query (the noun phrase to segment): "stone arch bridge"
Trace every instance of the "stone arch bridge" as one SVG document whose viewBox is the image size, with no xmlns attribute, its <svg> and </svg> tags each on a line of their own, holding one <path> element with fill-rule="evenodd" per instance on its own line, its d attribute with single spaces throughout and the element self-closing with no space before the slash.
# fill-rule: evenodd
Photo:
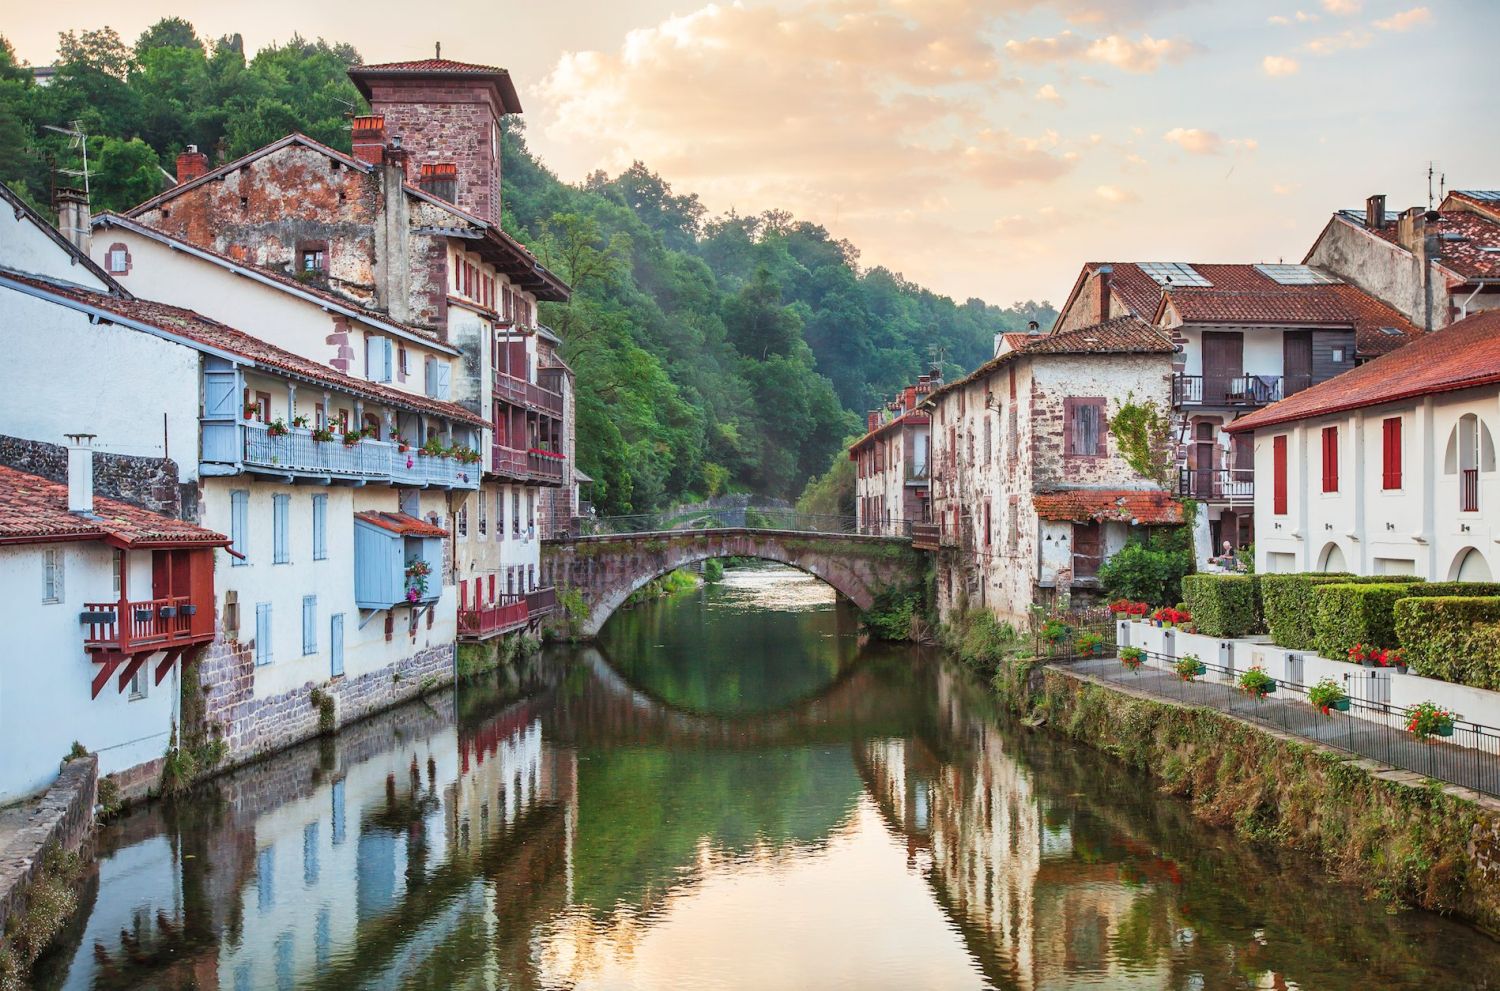
<svg viewBox="0 0 1500 991">
<path fill-rule="evenodd" d="M 902 589 L 920 581 L 925 572 L 926 557 L 912 548 L 909 537 L 730 527 L 573 537 L 543 541 L 542 564 L 557 589 L 579 591 L 588 610 L 575 633 L 591 639 L 631 593 L 668 572 L 712 558 L 743 557 L 760 559 L 791 566 L 821 579 L 864 611 L 870 608 L 882 591 Z"/>
</svg>

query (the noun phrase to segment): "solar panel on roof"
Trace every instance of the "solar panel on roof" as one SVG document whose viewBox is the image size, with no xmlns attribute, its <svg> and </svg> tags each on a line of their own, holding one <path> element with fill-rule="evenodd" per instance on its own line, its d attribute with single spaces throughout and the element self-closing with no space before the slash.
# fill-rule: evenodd
<svg viewBox="0 0 1500 991">
<path fill-rule="evenodd" d="M 1137 267 L 1160 285 L 1165 286 L 1169 285 L 1179 287 L 1212 287 L 1212 282 L 1203 276 L 1186 263 L 1168 263 L 1153 262 L 1149 263 L 1137 263 Z"/>
<path fill-rule="evenodd" d="M 1456 193 L 1473 199 L 1485 201 L 1500 201 L 1500 190 L 1452 190 Z"/>
<path fill-rule="evenodd" d="M 1259 264 L 1254 266 L 1257 271 L 1281 285 L 1321 285 L 1336 284 L 1341 281 L 1305 265 L 1295 264 Z"/>
</svg>

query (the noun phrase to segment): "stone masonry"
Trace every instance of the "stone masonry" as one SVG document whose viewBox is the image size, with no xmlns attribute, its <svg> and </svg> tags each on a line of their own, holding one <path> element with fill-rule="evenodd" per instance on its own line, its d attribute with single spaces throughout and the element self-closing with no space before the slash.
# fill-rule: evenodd
<svg viewBox="0 0 1500 991">
<path fill-rule="evenodd" d="M 115 499 L 175 518 L 194 520 L 197 508 L 196 485 L 180 483 L 177 463 L 169 459 L 131 456 L 95 451 L 93 455 L 94 486 L 97 496 Z M 59 482 L 67 481 L 68 452 L 65 446 L 9 436 L 0 435 L 0 464 Z"/>
</svg>

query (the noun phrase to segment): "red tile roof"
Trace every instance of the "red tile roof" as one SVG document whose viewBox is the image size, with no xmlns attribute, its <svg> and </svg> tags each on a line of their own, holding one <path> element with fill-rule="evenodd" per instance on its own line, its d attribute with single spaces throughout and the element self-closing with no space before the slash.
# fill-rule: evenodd
<svg viewBox="0 0 1500 991">
<path fill-rule="evenodd" d="M 1466 279 L 1500 278 L 1500 251 L 1486 251 L 1485 248 L 1500 248 L 1500 221 L 1469 210 L 1439 210 L 1439 220 L 1433 228 L 1441 235 L 1439 264 Z M 1378 230 L 1364 229 L 1390 243 L 1399 244 L 1397 224 L 1388 224 Z M 1364 228 L 1363 223 L 1355 221 L 1346 214 L 1340 214 L 1339 218 Z M 1496 204 L 1489 204 L 1487 209 L 1494 210 Z"/>
<path fill-rule="evenodd" d="M 354 66 L 351 71 L 409 72 L 417 73 L 475 73 L 482 74 L 503 73 L 508 70 L 498 67 L 437 58 L 402 61 Z"/>
<path fill-rule="evenodd" d="M 355 514 L 355 518 L 381 528 L 404 536 L 423 537 L 448 537 L 448 531 L 429 522 L 401 513 L 393 513 L 377 511 L 363 511 Z"/>
<path fill-rule="evenodd" d="M 1034 498 L 1035 511 L 1040 518 L 1055 521 L 1126 521 L 1143 525 L 1176 524 L 1183 522 L 1182 505 L 1165 492 L 1157 491 L 1073 489 L 1037 494 Z"/>
<path fill-rule="evenodd" d="M 70 540 L 106 540 L 121 547 L 148 547 L 161 544 L 176 546 L 228 546 L 230 538 L 210 530 L 113 499 L 95 497 L 93 518 L 68 512 L 68 485 L 0 465 L 0 544 L 15 544 Z"/>
<path fill-rule="evenodd" d="M 459 405 L 403 391 L 355 377 L 286 350 L 189 310 L 153 301 L 124 298 L 8 273 L 0 273 L 0 283 L 11 281 L 42 290 L 47 293 L 151 326 L 201 345 L 229 353 L 263 367 L 304 377 L 343 391 L 381 402 L 476 426 L 484 426 L 488 421 Z"/>
<path fill-rule="evenodd" d="M 1500 310 L 1480 313 L 1423 337 L 1399 349 L 1239 419 L 1225 427 L 1229 432 L 1240 432 L 1410 398 L 1500 382 Z"/>
<path fill-rule="evenodd" d="M 368 82 L 373 79 L 410 76 L 415 77 L 426 76 L 466 78 L 490 82 L 494 87 L 502 113 L 521 113 L 522 109 L 514 85 L 507 70 L 499 67 L 436 58 L 349 67 L 348 76 L 368 101 L 373 94 Z"/>
</svg>

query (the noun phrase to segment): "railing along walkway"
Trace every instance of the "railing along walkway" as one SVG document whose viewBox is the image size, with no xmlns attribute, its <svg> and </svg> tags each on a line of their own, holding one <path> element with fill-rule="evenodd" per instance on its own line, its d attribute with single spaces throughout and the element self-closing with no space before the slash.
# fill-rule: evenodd
<svg viewBox="0 0 1500 991">
<path fill-rule="evenodd" d="M 1275 692 L 1259 701 L 1237 687 L 1234 673 L 1218 665 L 1206 664 L 1207 673 L 1185 682 L 1174 672 L 1146 664 L 1133 673 L 1113 657 L 1077 659 L 1053 658 L 1052 663 L 1095 679 L 1187 705 L 1202 706 L 1224 712 L 1394 767 L 1500 798 L 1500 729 L 1456 718 L 1452 738 L 1423 741 L 1405 729 L 1409 718 L 1403 709 L 1350 697 L 1350 711 L 1331 710 L 1327 716 L 1306 701 L 1306 686 L 1278 680 Z M 1149 662 L 1171 664 L 1173 659 L 1148 653 Z"/>
<path fill-rule="evenodd" d="M 625 516 L 580 519 L 579 536 L 655 533 L 684 530 L 702 530 L 738 528 L 830 534 L 842 534 L 910 538 L 913 524 L 906 520 L 859 521 L 856 517 L 804 513 L 790 508 L 749 506 L 713 509 L 668 510 L 664 512 Z"/>
</svg>

